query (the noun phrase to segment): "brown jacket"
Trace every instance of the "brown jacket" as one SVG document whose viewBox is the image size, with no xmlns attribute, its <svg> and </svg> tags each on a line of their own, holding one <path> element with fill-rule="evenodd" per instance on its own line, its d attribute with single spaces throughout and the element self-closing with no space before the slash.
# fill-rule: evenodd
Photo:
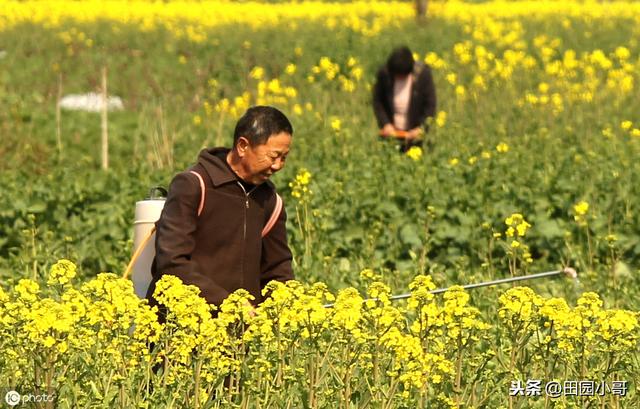
<svg viewBox="0 0 640 409">
<path fill-rule="evenodd" d="M 291 266 L 292 255 L 287 243 L 286 222 L 286 212 L 283 208 L 278 220 L 269 233 L 262 239 L 261 232 L 276 205 L 275 187 L 269 180 L 245 193 L 236 176 L 216 153 L 228 153 L 228 149 L 217 148 L 200 152 L 198 163 L 190 169 L 176 175 L 171 183 L 165 205 L 156 226 L 156 256 L 152 265 L 152 280 L 147 296 L 153 305 L 157 303 L 151 297 L 155 288 L 155 284 L 164 273 L 178 276 L 186 284 L 191 284 L 200 288 L 201 294 L 210 304 L 219 305 L 232 292 L 241 288 L 248 290 L 255 298 L 256 305 L 262 301 L 261 289 L 271 280 L 286 281 L 294 278 Z M 206 188 L 205 205 L 199 217 L 197 212 L 201 197 L 201 190 L 198 178 L 190 170 L 196 171 L 203 177 Z"/>
<path fill-rule="evenodd" d="M 409 109 L 407 119 L 407 130 L 422 127 L 427 131 L 428 127 L 426 123 L 427 118 L 435 116 L 436 107 L 436 94 L 435 87 L 431 71 L 429 66 L 420 62 L 416 62 L 412 75 L 414 80 L 411 91 Z M 379 129 L 388 124 L 393 124 L 393 98 L 394 78 L 384 65 L 378 72 L 373 90 L 373 107 Z"/>
</svg>

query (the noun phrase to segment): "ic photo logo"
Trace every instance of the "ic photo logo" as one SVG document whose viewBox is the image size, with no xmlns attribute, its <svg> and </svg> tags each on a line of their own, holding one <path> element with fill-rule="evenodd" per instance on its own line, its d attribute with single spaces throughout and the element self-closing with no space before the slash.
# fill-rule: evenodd
<svg viewBox="0 0 640 409">
<path fill-rule="evenodd" d="M 19 404 L 21 399 L 21 395 L 17 392 L 15 390 L 11 390 L 7 392 L 5 396 L 5 400 L 8 405 L 12 407 L 15 406 Z"/>
<path fill-rule="evenodd" d="M 10 389 L 5 393 L 4 398 L 5 402 L 10 406 L 8 407 L 14 407 L 20 405 L 36 403 L 54 402 L 55 398 L 55 394 L 51 394 L 41 393 L 37 394 L 29 393 L 20 393 L 12 389 Z"/>
</svg>

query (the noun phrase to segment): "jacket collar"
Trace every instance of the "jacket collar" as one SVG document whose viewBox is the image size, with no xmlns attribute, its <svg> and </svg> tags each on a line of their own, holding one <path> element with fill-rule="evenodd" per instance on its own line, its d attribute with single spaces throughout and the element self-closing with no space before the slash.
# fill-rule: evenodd
<svg viewBox="0 0 640 409">
<path fill-rule="evenodd" d="M 426 64 L 421 61 L 415 61 L 413 69 L 410 75 L 411 75 L 414 82 L 415 82 L 422 72 L 426 67 Z M 394 82 L 394 77 L 385 65 L 384 70 L 384 71 L 389 80 L 393 85 Z"/>
<path fill-rule="evenodd" d="M 229 153 L 230 149 L 228 148 L 216 147 L 218 148 L 204 149 L 199 153 L 198 159 L 198 163 L 201 164 L 209 176 L 214 186 L 217 187 L 224 184 L 232 182 L 236 182 L 239 178 L 229 167 L 225 162 L 225 159 L 221 159 L 218 155 L 222 153 L 224 157 Z M 267 180 L 264 184 L 268 185 L 270 188 L 274 189 L 275 187 L 271 181 Z"/>
<path fill-rule="evenodd" d="M 226 183 L 233 182 L 237 180 L 236 176 L 222 159 L 217 156 L 221 153 L 225 155 L 231 150 L 227 148 L 214 148 L 210 149 L 203 149 L 198 156 L 198 161 L 203 167 L 209 176 L 214 186 L 219 186 Z"/>
</svg>

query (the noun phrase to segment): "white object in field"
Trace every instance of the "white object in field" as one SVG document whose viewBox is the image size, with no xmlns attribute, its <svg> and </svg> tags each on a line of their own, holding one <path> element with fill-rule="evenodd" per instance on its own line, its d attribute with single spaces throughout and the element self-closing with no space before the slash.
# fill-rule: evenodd
<svg viewBox="0 0 640 409">
<path fill-rule="evenodd" d="M 91 112 L 101 112 L 103 107 L 102 95 L 98 93 L 88 93 L 86 94 L 73 94 L 67 95 L 60 99 L 59 103 L 61 108 L 69 110 L 75 110 Z M 121 98 L 116 96 L 109 96 L 107 99 L 107 109 L 110 111 L 123 110 L 124 108 Z"/>
<path fill-rule="evenodd" d="M 165 202 L 165 198 L 159 199 L 148 199 L 136 202 L 135 212 L 134 231 L 133 243 L 134 247 L 134 254 L 143 243 L 155 225 L 155 223 L 159 218 Z M 149 286 L 152 278 L 151 273 L 151 268 L 152 262 L 155 256 L 155 231 L 150 239 L 144 243 L 144 247 L 136 260 L 132 268 L 132 279 L 136 294 L 141 298 L 145 298 Z"/>
</svg>

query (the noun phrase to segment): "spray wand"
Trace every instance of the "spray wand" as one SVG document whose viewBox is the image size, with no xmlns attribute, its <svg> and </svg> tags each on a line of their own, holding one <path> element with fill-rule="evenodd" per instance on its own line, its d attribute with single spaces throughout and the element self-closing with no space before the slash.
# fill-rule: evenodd
<svg viewBox="0 0 640 409">
<path fill-rule="evenodd" d="M 566 267 L 560 270 L 551 271 L 527 275 L 508 278 L 500 279 L 477 283 L 467 284 L 462 286 L 463 290 L 484 287 L 513 282 L 543 278 L 563 274 L 577 281 L 578 276 L 576 270 L 570 267 Z M 408 298 L 413 294 L 409 293 L 395 295 L 388 297 L 391 301 L 404 299 Z M 444 293 L 452 287 L 447 287 L 428 291 L 432 294 L 437 294 Z M 325 308 L 331 308 L 336 304 L 333 303 L 324 305 Z M 364 302 L 372 300 L 379 300 L 376 298 L 362 300 Z"/>
</svg>

